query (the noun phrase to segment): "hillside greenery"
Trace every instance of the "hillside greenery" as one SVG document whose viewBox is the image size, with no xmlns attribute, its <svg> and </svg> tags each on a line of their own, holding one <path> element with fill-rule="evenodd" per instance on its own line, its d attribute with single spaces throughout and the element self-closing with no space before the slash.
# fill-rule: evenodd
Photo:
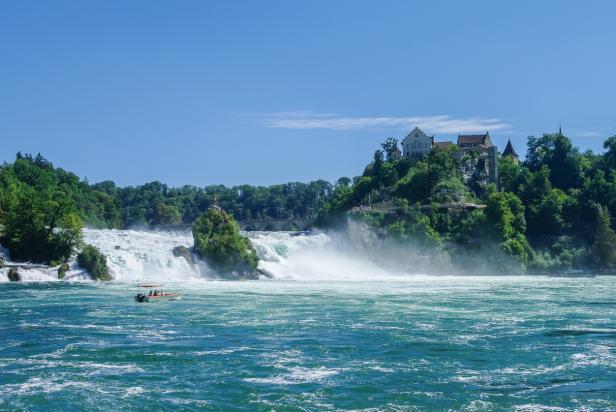
<svg viewBox="0 0 616 412">
<path fill-rule="evenodd" d="M 5 165 L 0 170 L 0 244 L 9 249 L 12 259 L 52 264 L 66 262 L 75 248 L 81 245 L 83 221 L 80 215 L 78 205 L 74 197 L 74 188 L 79 187 L 80 182 L 74 175 L 53 167 L 51 163 L 39 156 L 35 158 L 18 156 L 15 163 L 9 166 Z"/>
<path fill-rule="evenodd" d="M 377 150 L 372 161 L 358 179 L 339 181 L 335 186 L 331 199 L 319 212 L 315 223 L 322 228 L 344 225 L 350 215 L 360 214 L 374 229 L 386 229 L 386 234 L 400 238 L 409 237 L 419 240 L 420 245 L 432 240 L 431 248 L 440 243 L 453 260 L 467 264 L 469 259 L 480 259 L 505 272 L 527 269 L 531 271 L 563 270 L 573 268 L 612 268 L 616 263 L 616 237 L 613 217 L 616 213 L 616 135 L 604 142 L 605 153 L 580 152 L 564 134 L 558 133 L 529 138 L 526 160 L 518 163 L 509 158 L 499 159 L 499 184 L 478 185 L 476 180 L 465 181 L 461 171 L 462 159 L 455 146 L 434 151 L 416 162 L 403 158 L 398 160 L 386 150 L 393 145 L 389 138 L 383 145 L 383 150 Z"/>
<path fill-rule="evenodd" d="M 217 205 L 233 220 L 303 219 L 324 229 L 344 226 L 351 215 L 379 231 L 380 235 L 450 256 L 452 261 L 465 265 L 474 259 L 481 259 L 505 271 L 544 271 L 577 268 L 614 268 L 616 264 L 615 240 L 616 190 L 616 135 L 604 141 L 604 153 L 582 152 L 561 132 L 528 139 L 526 159 L 518 163 L 506 157 L 499 160 L 499 185 L 487 184 L 478 175 L 468 179 L 462 173 L 464 159 L 454 146 L 436 150 L 419 160 L 397 159 L 395 139 L 388 139 L 359 176 L 351 179 L 343 177 L 333 184 L 321 180 L 309 183 L 290 183 L 265 187 L 244 185 L 232 187 L 218 186 L 171 188 L 157 181 L 134 187 L 119 187 L 109 181 L 93 184 L 57 167 L 40 155 L 17 155 L 15 161 L 0 166 L 0 243 L 10 251 L 12 259 L 60 265 L 83 248 L 82 231 L 83 226 L 107 228 L 151 227 L 194 223 Z M 208 229 L 200 222 L 197 232 Z"/>
</svg>

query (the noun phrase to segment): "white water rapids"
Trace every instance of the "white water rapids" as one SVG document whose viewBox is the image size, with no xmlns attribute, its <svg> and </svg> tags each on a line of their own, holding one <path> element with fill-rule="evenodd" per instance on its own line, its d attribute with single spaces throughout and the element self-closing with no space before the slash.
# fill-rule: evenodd
<svg viewBox="0 0 616 412">
<path fill-rule="evenodd" d="M 85 242 L 98 247 L 107 258 L 107 263 L 114 281 L 126 282 L 141 281 L 172 282 L 186 282 L 219 278 L 205 263 L 197 260 L 195 265 L 189 264 L 184 257 L 175 257 L 172 251 L 176 246 L 192 247 L 193 240 L 190 232 L 85 229 L 84 234 Z M 287 232 L 246 232 L 261 257 L 260 268 L 279 279 L 316 280 L 366 279 L 375 275 L 387 275 L 386 271 L 378 267 L 367 260 L 342 250 L 337 240 L 323 233 L 310 234 Z M 58 281 L 57 269 L 38 265 L 19 265 L 19 276 L 22 281 Z M 84 281 L 89 279 L 88 275 L 72 259 L 70 269 L 65 276 L 64 281 Z M 8 273 L 11 263 L 6 250 L 0 250 L 0 254 L 4 254 L 8 265 L 0 270 L 0 282 L 8 281 Z"/>
</svg>

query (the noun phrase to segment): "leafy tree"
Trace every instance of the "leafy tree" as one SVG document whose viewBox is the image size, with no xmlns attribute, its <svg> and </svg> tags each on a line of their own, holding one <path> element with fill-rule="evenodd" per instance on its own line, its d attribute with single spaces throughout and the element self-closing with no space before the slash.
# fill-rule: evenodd
<svg viewBox="0 0 616 412">
<path fill-rule="evenodd" d="M 44 263 L 67 261 L 74 249 L 80 245 L 82 237 L 81 231 L 83 224 L 76 210 L 75 204 L 72 200 L 70 188 L 63 186 L 61 177 L 49 162 L 39 155 L 34 159 L 29 155 L 18 158 L 12 166 L 4 166 L 0 172 L 0 186 L 2 186 L 2 205 L 0 242 L 10 250 L 13 259 Z"/>
<path fill-rule="evenodd" d="M 178 209 L 175 205 L 169 205 L 163 202 L 161 202 L 156 205 L 153 218 L 152 223 L 156 225 L 170 225 L 177 224 L 181 223 L 182 218 Z"/>
<path fill-rule="evenodd" d="M 599 207 L 598 214 L 596 234 L 595 240 L 592 246 L 592 255 L 597 265 L 604 267 L 614 267 L 616 264 L 616 234 L 610 224 L 610 216 L 608 211 L 604 207 Z"/>
<path fill-rule="evenodd" d="M 517 192 L 520 181 L 520 177 L 522 172 L 522 168 L 518 163 L 514 162 L 512 158 L 508 157 L 500 159 L 498 164 L 499 170 L 499 177 L 501 186 L 501 190 L 505 192 Z"/>
<path fill-rule="evenodd" d="M 381 144 L 381 146 L 386 155 L 388 161 L 392 161 L 395 160 L 394 153 L 398 150 L 399 152 L 398 144 L 398 140 L 394 138 L 390 137 L 391 138 L 387 138 L 385 142 Z"/>
<path fill-rule="evenodd" d="M 606 151 L 603 160 L 605 168 L 610 170 L 616 168 L 616 135 L 614 135 L 605 140 L 603 147 Z"/>
<path fill-rule="evenodd" d="M 500 243 L 500 248 L 506 255 L 514 258 L 520 263 L 525 264 L 529 262 L 531 249 L 524 235 L 526 224 L 524 214 L 524 206 L 519 198 L 512 193 L 504 192 L 496 192 L 489 195 L 486 204 L 486 223 L 492 238 Z M 502 269 L 506 269 L 510 263 L 497 258 L 493 261 Z"/>
<path fill-rule="evenodd" d="M 573 147 L 571 140 L 562 134 L 558 133 L 556 134 L 544 134 L 541 138 L 529 137 L 528 142 L 527 160 L 526 162 L 531 171 L 539 171 L 542 167 L 547 166 L 550 171 L 550 180 L 555 187 L 565 190 L 579 186 L 583 176 L 582 163 L 582 158 L 578 149 Z"/>
<path fill-rule="evenodd" d="M 341 187 L 348 187 L 351 185 L 352 181 L 352 180 L 347 177 L 342 177 L 338 179 L 336 183 L 336 188 Z"/>
</svg>

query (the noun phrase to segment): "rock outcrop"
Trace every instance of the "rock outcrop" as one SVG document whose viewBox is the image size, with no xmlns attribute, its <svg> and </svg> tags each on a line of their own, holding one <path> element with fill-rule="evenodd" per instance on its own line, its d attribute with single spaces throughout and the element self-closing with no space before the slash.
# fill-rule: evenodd
<svg viewBox="0 0 616 412">
<path fill-rule="evenodd" d="M 20 277 L 17 269 L 15 268 L 10 268 L 8 273 L 8 277 L 10 281 L 19 281 L 20 279 Z"/>
<path fill-rule="evenodd" d="M 77 259 L 79 266 L 88 271 L 92 280 L 108 281 L 112 279 L 109 273 L 106 261 L 106 257 L 95 247 L 91 245 L 86 245 L 78 255 Z"/>
<path fill-rule="evenodd" d="M 59 279 L 63 279 L 64 278 L 66 273 L 69 269 L 69 265 L 66 263 L 62 263 L 58 268 L 58 277 Z"/>
<path fill-rule="evenodd" d="M 198 256 L 206 261 L 208 265 L 222 276 L 229 279 L 256 279 L 259 275 L 258 267 L 259 259 L 258 254 L 249 239 L 240 234 L 239 227 L 234 218 L 219 207 L 211 207 L 200 217 L 193 224 L 194 251 Z"/>
<path fill-rule="evenodd" d="M 192 253 L 189 248 L 188 248 L 184 246 L 175 246 L 177 247 L 173 248 L 172 252 L 175 257 L 181 257 L 185 259 L 190 265 L 194 265 L 195 261 Z"/>
</svg>

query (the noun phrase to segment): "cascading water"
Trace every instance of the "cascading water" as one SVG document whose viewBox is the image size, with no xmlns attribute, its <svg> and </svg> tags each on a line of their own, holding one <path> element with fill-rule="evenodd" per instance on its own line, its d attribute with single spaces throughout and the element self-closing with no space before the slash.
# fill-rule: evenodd
<svg viewBox="0 0 616 412">
<path fill-rule="evenodd" d="M 111 276 L 116 281 L 187 281 L 214 276 L 205 264 L 190 265 L 184 258 L 174 256 L 172 250 L 177 246 L 191 247 L 193 241 L 190 232 L 173 232 L 151 231 L 84 229 L 84 242 L 96 246 L 106 257 Z M 57 268 L 51 268 L 38 265 L 20 265 L 18 269 L 21 281 L 58 281 Z M 63 280 L 82 280 L 89 279 L 88 275 L 80 268 L 73 259 L 70 263 L 70 269 Z M 7 281 L 8 267 L 0 270 L 0 281 Z"/>
<path fill-rule="evenodd" d="M 261 258 L 261 267 L 276 278 L 283 278 L 299 280 L 359 280 L 388 275 L 389 273 L 364 257 L 360 256 L 354 251 L 345 247 L 346 241 L 323 233 L 309 234 L 289 232 L 255 232 L 247 234 L 257 249 Z"/>
<path fill-rule="evenodd" d="M 187 231 L 148 231 L 126 230 L 101 230 L 87 229 L 85 233 L 85 242 L 97 247 L 106 257 L 111 276 L 118 281 L 163 281 L 170 282 L 195 280 L 215 276 L 206 266 L 199 262 L 194 265 L 189 264 L 185 258 L 174 256 L 173 249 L 178 246 L 191 247 L 193 242 L 191 233 Z"/>
<path fill-rule="evenodd" d="M 203 262 L 196 260 L 197 264 L 191 264 L 183 257 L 173 255 L 173 249 L 178 246 L 192 247 L 193 241 L 190 231 L 153 231 L 86 229 L 84 233 L 84 241 L 97 247 L 106 256 L 109 269 L 114 280 L 122 282 L 141 281 L 170 282 L 183 282 L 217 278 L 216 274 Z M 340 242 L 323 233 L 265 232 L 247 232 L 246 234 L 257 249 L 261 259 L 260 268 L 275 278 L 303 280 L 357 279 L 364 279 L 387 272 L 368 261 L 340 248 Z M 21 264 L 19 268 L 20 280 L 25 281 L 58 281 L 57 269 L 38 265 L 25 265 Z M 64 279 L 69 281 L 88 280 L 88 276 L 73 260 Z M 0 270 L 0 281 L 8 281 L 8 266 Z"/>
</svg>

